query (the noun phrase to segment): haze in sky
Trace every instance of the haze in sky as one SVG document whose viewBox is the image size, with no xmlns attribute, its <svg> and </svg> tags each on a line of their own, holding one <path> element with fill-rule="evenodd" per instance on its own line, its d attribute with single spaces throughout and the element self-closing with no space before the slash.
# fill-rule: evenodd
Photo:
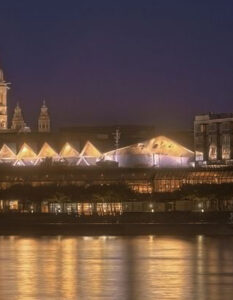
<svg viewBox="0 0 233 300">
<path fill-rule="evenodd" d="M 0 65 L 4 70 L 5 78 L 12 83 L 9 98 L 9 110 L 11 115 L 17 100 L 21 103 L 26 123 L 36 125 L 42 98 L 46 99 L 54 127 L 87 124 L 91 125 L 108 124 L 152 124 L 164 128 L 191 128 L 194 114 L 209 112 L 229 112 L 233 110 L 233 2 L 225 0 L 219 1 L 186 1 L 163 0 L 129 1 L 90 0 L 86 1 L 37 1 L 13 0 L 1 2 L 0 19 L 1 36 L 0 51 Z"/>
</svg>

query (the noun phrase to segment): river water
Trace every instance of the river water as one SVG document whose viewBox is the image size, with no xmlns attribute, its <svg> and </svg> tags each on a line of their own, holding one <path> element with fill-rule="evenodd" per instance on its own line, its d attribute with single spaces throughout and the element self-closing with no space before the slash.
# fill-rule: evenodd
<svg viewBox="0 0 233 300">
<path fill-rule="evenodd" d="M 196 299 L 227 300 L 233 299 L 233 237 L 208 237 L 202 236 L 186 237 L 153 236 L 131 237 L 47 237 L 0 237 L 0 300 L 29 300 L 40 299 L 44 300 L 61 299 L 102 299 L 131 300 L 170 299 L 189 300 Z"/>
</svg>

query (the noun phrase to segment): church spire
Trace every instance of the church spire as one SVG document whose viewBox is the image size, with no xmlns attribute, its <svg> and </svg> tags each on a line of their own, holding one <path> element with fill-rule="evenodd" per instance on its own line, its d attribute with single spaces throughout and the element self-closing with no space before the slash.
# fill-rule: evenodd
<svg viewBox="0 0 233 300">
<path fill-rule="evenodd" d="M 24 129 L 26 125 L 24 121 L 22 111 L 20 107 L 18 102 L 17 102 L 14 112 L 13 116 L 11 129 L 19 131 L 25 130 Z"/>
<path fill-rule="evenodd" d="M 48 109 L 46 105 L 45 99 L 43 99 L 43 103 L 41 107 L 40 114 L 38 120 L 38 131 L 41 132 L 50 132 L 50 117 L 48 111 Z"/>
<path fill-rule="evenodd" d="M 4 79 L 3 71 L 0 65 L 0 130 L 6 130 L 8 126 L 7 124 L 8 120 L 7 113 L 7 92 L 9 88 L 8 84 Z"/>
</svg>

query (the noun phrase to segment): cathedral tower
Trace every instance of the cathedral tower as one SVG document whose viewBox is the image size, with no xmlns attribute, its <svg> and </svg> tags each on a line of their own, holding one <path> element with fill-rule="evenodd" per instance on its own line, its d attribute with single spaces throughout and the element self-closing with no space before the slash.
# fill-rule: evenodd
<svg viewBox="0 0 233 300">
<path fill-rule="evenodd" d="M 6 130 L 8 127 L 7 107 L 7 91 L 9 88 L 8 84 L 4 79 L 3 72 L 0 68 L 0 130 Z"/>
<path fill-rule="evenodd" d="M 42 105 L 38 121 L 38 131 L 41 132 L 50 132 L 50 119 L 47 106 L 46 107 L 45 101 L 43 101 L 43 105 Z"/>
<path fill-rule="evenodd" d="M 15 108 L 13 116 L 12 121 L 11 129 L 19 131 L 25 130 L 24 129 L 26 125 L 23 118 L 22 111 L 18 103 L 17 104 Z"/>
</svg>

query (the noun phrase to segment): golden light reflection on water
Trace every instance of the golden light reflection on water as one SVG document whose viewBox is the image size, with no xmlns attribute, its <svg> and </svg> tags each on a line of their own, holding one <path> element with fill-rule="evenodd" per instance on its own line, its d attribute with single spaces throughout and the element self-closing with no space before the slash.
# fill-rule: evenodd
<svg viewBox="0 0 233 300">
<path fill-rule="evenodd" d="M 10 299 L 14 300 L 55 299 L 124 299 L 130 300 L 153 299 L 178 299 L 220 300 L 231 299 L 233 291 L 233 237 L 221 238 L 208 238 L 203 236 L 191 237 L 168 237 L 156 236 L 134 237 L 59 237 L 24 238 L 20 237 L 0 237 L 0 300 Z"/>
</svg>

